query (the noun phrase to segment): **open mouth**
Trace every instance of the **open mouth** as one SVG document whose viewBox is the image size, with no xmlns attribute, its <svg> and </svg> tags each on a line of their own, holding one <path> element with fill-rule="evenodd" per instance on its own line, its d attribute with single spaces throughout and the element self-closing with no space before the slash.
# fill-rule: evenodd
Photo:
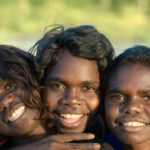
<svg viewBox="0 0 150 150">
<path fill-rule="evenodd" d="M 84 115 L 82 114 L 60 114 L 59 117 L 59 119 L 62 125 L 68 127 L 73 127 L 78 126 L 81 120 Z"/>
<path fill-rule="evenodd" d="M 25 106 L 21 106 L 19 107 L 13 111 L 8 119 L 9 123 L 13 122 L 14 121 L 15 121 L 20 118 L 25 111 Z"/>
<path fill-rule="evenodd" d="M 124 131 L 129 132 L 138 132 L 144 130 L 148 127 L 149 127 L 149 124 L 147 123 L 135 121 L 127 121 L 129 122 L 124 122 L 119 124 L 119 125 Z"/>
<path fill-rule="evenodd" d="M 140 122 L 133 122 L 129 121 L 131 122 L 126 122 L 122 124 L 123 126 L 132 127 L 138 127 L 145 126 L 147 124 Z"/>
</svg>

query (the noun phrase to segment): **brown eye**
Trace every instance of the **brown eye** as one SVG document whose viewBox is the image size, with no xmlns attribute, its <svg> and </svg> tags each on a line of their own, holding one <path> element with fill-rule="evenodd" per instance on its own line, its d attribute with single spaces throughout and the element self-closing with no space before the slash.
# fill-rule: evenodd
<svg viewBox="0 0 150 150">
<path fill-rule="evenodd" d="M 109 97 L 109 100 L 113 102 L 121 102 L 125 100 L 126 99 L 125 96 L 121 95 L 113 95 Z"/>
<path fill-rule="evenodd" d="M 57 82 L 52 82 L 52 84 L 51 82 L 49 86 L 50 88 L 51 89 L 55 91 L 64 91 L 66 87 L 64 84 Z"/>
<path fill-rule="evenodd" d="M 95 91 L 97 90 L 97 87 L 89 86 L 85 86 L 83 88 L 82 86 L 82 90 L 85 92 L 88 91 L 86 92 Z"/>
<path fill-rule="evenodd" d="M 15 84 L 11 81 L 7 81 L 9 82 L 5 85 L 5 90 L 10 90 L 14 85 Z"/>
<path fill-rule="evenodd" d="M 148 96 L 143 96 L 142 98 L 143 102 L 149 104 L 150 102 L 150 95 L 146 95 Z"/>
</svg>

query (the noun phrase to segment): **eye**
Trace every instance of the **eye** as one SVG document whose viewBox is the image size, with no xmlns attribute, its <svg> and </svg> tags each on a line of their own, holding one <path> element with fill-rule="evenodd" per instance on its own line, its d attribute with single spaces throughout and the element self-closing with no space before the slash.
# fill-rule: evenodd
<svg viewBox="0 0 150 150">
<path fill-rule="evenodd" d="M 114 94 L 112 95 L 111 95 L 108 97 L 110 101 L 115 102 L 121 102 L 127 99 L 126 98 L 124 95 L 120 95 L 116 94 L 117 95 Z"/>
<path fill-rule="evenodd" d="M 12 81 L 8 81 L 5 86 L 5 90 L 9 90 L 13 88 L 14 87 L 14 83 Z"/>
<path fill-rule="evenodd" d="M 95 91 L 99 88 L 98 87 L 92 86 L 87 86 L 89 85 L 82 87 L 82 90 L 85 92 Z"/>
<path fill-rule="evenodd" d="M 64 84 L 57 82 L 51 82 L 49 85 L 50 89 L 54 90 L 55 91 L 63 91 L 67 88 L 66 87 Z"/>
<path fill-rule="evenodd" d="M 142 99 L 144 102 L 145 103 L 150 103 L 150 95 L 146 95 L 148 96 L 143 96 Z"/>
</svg>

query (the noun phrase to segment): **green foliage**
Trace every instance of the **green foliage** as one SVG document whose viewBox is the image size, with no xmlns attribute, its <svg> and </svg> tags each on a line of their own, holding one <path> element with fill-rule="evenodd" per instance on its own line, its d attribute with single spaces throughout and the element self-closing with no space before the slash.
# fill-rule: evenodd
<svg viewBox="0 0 150 150">
<path fill-rule="evenodd" d="M 74 26 L 84 24 L 91 24 L 95 26 L 103 33 L 107 35 L 111 40 L 118 41 L 136 41 L 140 40 L 145 41 L 150 41 L 150 25 L 149 27 L 150 21 L 150 0 L 0 0 L 0 15 L 1 19 L 0 24 L 0 33 L 3 31 L 11 33 L 16 35 L 18 34 L 26 36 L 32 36 L 42 34 L 46 26 L 54 24 L 64 24 L 66 27 L 70 26 Z M 142 6 L 148 6 L 143 8 Z"/>
<path fill-rule="evenodd" d="M 30 5 L 35 6 L 39 6 L 43 5 L 48 4 L 48 1 L 50 0 L 31 0 L 29 1 Z"/>
<path fill-rule="evenodd" d="M 20 0 L 0 0 L 0 5 L 11 5 L 16 3 Z"/>
</svg>

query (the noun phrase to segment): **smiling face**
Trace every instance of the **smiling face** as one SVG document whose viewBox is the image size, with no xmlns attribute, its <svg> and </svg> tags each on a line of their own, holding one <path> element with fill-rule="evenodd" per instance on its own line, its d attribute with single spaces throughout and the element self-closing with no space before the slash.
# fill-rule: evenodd
<svg viewBox="0 0 150 150">
<path fill-rule="evenodd" d="M 13 81 L 5 80 L 0 80 L 0 134 L 6 135 L 9 136 L 20 136 L 25 134 L 30 135 L 34 135 L 37 131 L 37 129 L 39 133 L 43 131 L 44 133 L 44 129 L 38 124 L 40 124 L 38 120 L 35 119 L 38 117 L 38 113 L 35 111 L 31 109 L 26 107 L 23 102 L 23 89 L 16 87 L 15 83 L 11 82 Z"/>
<path fill-rule="evenodd" d="M 60 132 L 83 132 L 85 129 L 89 120 L 91 120 L 96 112 L 99 104 L 99 98 L 98 93 L 100 81 L 99 80 L 100 76 L 99 74 L 98 67 L 95 61 L 88 60 L 83 58 L 73 56 L 67 51 L 66 51 L 62 54 L 61 54 L 60 58 L 56 65 L 52 68 L 48 75 L 45 83 L 46 89 L 46 101 L 49 108 L 55 115 L 56 117 L 56 122 L 57 130 Z"/>
<path fill-rule="evenodd" d="M 117 70 L 110 79 L 106 93 L 105 98 L 105 110 L 107 123 L 111 130 L 124 144 L 135 145 L 143 145 L 143 149 L 144 148 L 150 145 L 150 68 L 149 66 L 138 64 L 140 63 L 137 63 L 133 64 L 129 64 L 118 68 Z"/>
</svg>

